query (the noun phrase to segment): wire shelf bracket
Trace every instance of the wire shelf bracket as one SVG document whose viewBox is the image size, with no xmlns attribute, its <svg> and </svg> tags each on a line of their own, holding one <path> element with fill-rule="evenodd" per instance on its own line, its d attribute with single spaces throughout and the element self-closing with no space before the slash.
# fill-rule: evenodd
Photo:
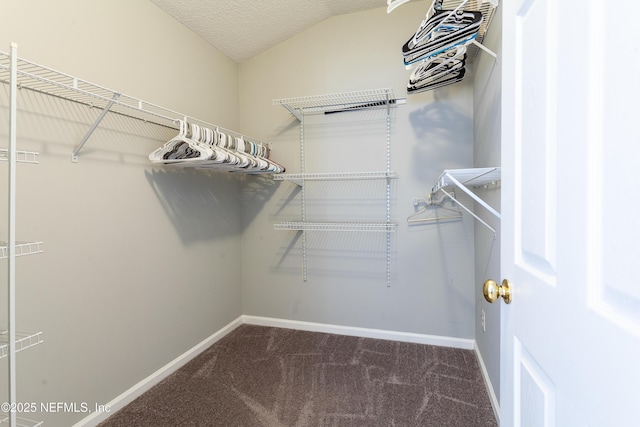
<svg viewBox="0 0 640 427">
<path fill-rule="evenodd" d="M 82 149 L 88 140 L 110 110 L 117 99 L 120 95 L 120 93 L 114 93 L 113 97 L 105 107 L 99 116 L 83 138 L 79 145 L 74 150 L 71 155 L 71 161 L 77 163 L 78 161 L 78 157 L 79 153 Z"/>
<path fill-rule="evenodd" d="M 443 193 L 459 206 L 493 232 L 495 238 L 496 230 L 488 224 L 456 198 L 453 194 L 447 191 L 449 187 L 455 186 L 462 190 L 480 205 L 500 220 L 502 215 L 468 188 L 479 187 L 494 184 L 501 179 L 501 167 L 490 167 L 488 168 L 480 168 L 460 169 L 444 170 L 438 179 L 436 184 L 432 188 L 431 194 L 434 195 L 439 191 Z"/>
</svg>

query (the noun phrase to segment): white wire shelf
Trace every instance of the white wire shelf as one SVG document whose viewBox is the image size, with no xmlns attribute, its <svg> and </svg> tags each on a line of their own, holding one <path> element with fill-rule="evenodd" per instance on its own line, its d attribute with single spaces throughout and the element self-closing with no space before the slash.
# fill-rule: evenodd
<svg viewBox="0 0 640 427">
<path fill-rule="evenodd" d="M 29 90 L 103 110 L 101 115 L 89 130 L 78 147 L 73 151 L 72 158 L 76 162 L 79 152 L 86 141 L 97 127 L 107 111 L 146 122 L 178 130 L 178 120 L 183 120 L 195 123 L 201 126 L 219 130 L 237 137 L 243 137 L 259 144 L 258 140 L 238 132 L 221 127 L 196 118 L 104 87 L 18 57 L 17 62 L 17 85 L 19 89 L 25 89 Z M 10 53 L 0 52 L 0 83 L 9 84 L 10 80 L 11 57 Z"/>
<path fill-rule="evenodd" d="M 16 162 L 38 164 L 38 158 L 39 152 L 21 151 L 16 151 Z M 9 159 L 8 149 L 0 149 L 0 161 L 8 161 Z"/>
<path fill-rule="evenodd" d="M 16 332 L 16 338 L 15 342 L 16 348 L 16 352 L 22 351 L 42 343 L 43 341 L 42 336 L 42 332 Z M 8 331 L 4 330 L 0 332 L 0 359 L 5 357 L 9 354 L 8 335 Z"/>
<path fill-rule="evenodd" d="M 16 242 L 15 249 L 15 256 L 23 256 L 41 253 L 43 252 L 43 242 Z M 8 242 L 4 241 L 0 243 L 0 259 L 4 259 L 8 258 Z"/>
<path fill-rule="evenodd" d="M 312 114 L 328 114 L 358 110 L 393 107 L 406 103 L 406 98 L 396 98 L 392 88 L 385 88 L 332 94 L 309 96 L 290 98 L 277 99 L 273 101 L 273 105 L 281 105 L 301 121 L 303 115 Z"/>
<path fill-rule="evenodd" d="M 274 175 L 274 180 L 293 182 L 301 186 L 303 181 L 324 181 L 347 180 L 365 180 L 388 179 L 397 179 L 398 177 L 397 173 L 392 171 L 374 171 L 372 172 L 348 172 L 326 173 L 312 173 L 290 174 L 278 174 Z"/>
<path fill-rule="evenodd" d="M 469 188 L 484 186 L 497 183 L 501 178 L 501 167 L 489 167 L 487 168 L 481 168 L 459 169 L 445 170 L 439 177 L 437 182 L 432 188 L 432 195 L 440 191 L 493 232 L 495 237 L 496 230 L 483 220 L 470 209 L 468 208 L 452 194 L 448 192 L 448 187 L 455 186 L 462 190 L 474 200 L 497 218 L 501 219 L 501 214 L 492 207 L 473 192 Z"/>
<path fill-rule="evenodd" d="M 43 421 L 36 421 L 28 419 L 22 418 L 17 417 L 16 420 L 17 424 L 15 425 L 18 427 L 38 427 L 43 426 Z M 6 413 L 2 413 L 0 417 L 0 425 L 6 424 L 9 425 L 10 421 L 9 417 Z M 41 408 L 37 408 L 38 410 Z"/>
<path fill-rule="evenodd" d="M 397 223 L 388 222 L 285 222 L 274 224 L 274 230 L 317 231 L 340 232 L 346 232 L 350 231 L 357 232 L 394 232 L 397 227 Z"/>
</svg>

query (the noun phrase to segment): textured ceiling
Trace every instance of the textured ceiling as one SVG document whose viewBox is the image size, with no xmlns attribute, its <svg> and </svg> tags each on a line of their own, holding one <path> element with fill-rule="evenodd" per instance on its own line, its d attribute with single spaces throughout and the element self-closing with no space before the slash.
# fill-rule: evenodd
<svg viewBox="0 0 640 427">
<path fill-rule="evenodd" d="M 386 0 L 150 0 L 174 18 L 192 30 L 236 62 L 242 62 L 306 29 L 315 24 L 333 16 L 386 6 Z"/>
</svg>

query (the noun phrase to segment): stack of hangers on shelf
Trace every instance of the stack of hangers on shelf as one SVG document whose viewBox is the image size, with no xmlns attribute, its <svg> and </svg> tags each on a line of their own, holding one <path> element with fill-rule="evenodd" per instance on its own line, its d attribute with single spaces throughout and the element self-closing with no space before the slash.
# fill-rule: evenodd
<svg viewBox="0 0 640 427">
<path fill-rule="evenodd" d="M 212 129 L 201 127 L 195 124 L 180 120 L 178 135 L 150 154 L 149 158 L 153 163 L 157 163 L 187 167 L 206 168 L 245 173 L 283 173 L 285 168 L 269 159 L 269 150 L 267 146 L 246 140 L 242 137 L 236 137 L 216 129 Z"/>
<path fill-rule="evenodd" d="M 477 38 L 483 22 L 483 15 L 482 11 L 462 9 L 468 0 L 461 1 L 455 8 L 443 10 L 443 0 L 434 0 L 427 15 L 414 35 L 403 45 L 402 50 L 405 66 L 409 69 L 415 67 L 410 77 L 407 89 L 408 94 L 430 90 L 461 81 L 465 74 L 465 62 L 467 58 L 467 46 Z M 409 0 L 387 0 L 389 12 Z M 481 0 L 493 3 L 497 0 Z"/>
</svg>

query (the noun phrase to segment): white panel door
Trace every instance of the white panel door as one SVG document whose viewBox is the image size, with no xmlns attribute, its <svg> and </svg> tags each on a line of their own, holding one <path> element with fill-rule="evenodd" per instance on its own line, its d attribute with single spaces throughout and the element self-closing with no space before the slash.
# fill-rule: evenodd
<svg viewBox="0 0 640 427">
<path fill-rule="evenodd" d="M 502 235 L 502 275 L 513 283 L 513 301 L 508 305 L 501 301 L 502 331 L 501 426 L 512 426 L 640 426 L 640 280 L 634 276 L 640 265 L 640 56 L 635 19 L 640 16 L 640 2 L 634 0 L 611 2 L 600 0 L 506 0 L 500 3 L 503 10 Z"/>
</svg>

